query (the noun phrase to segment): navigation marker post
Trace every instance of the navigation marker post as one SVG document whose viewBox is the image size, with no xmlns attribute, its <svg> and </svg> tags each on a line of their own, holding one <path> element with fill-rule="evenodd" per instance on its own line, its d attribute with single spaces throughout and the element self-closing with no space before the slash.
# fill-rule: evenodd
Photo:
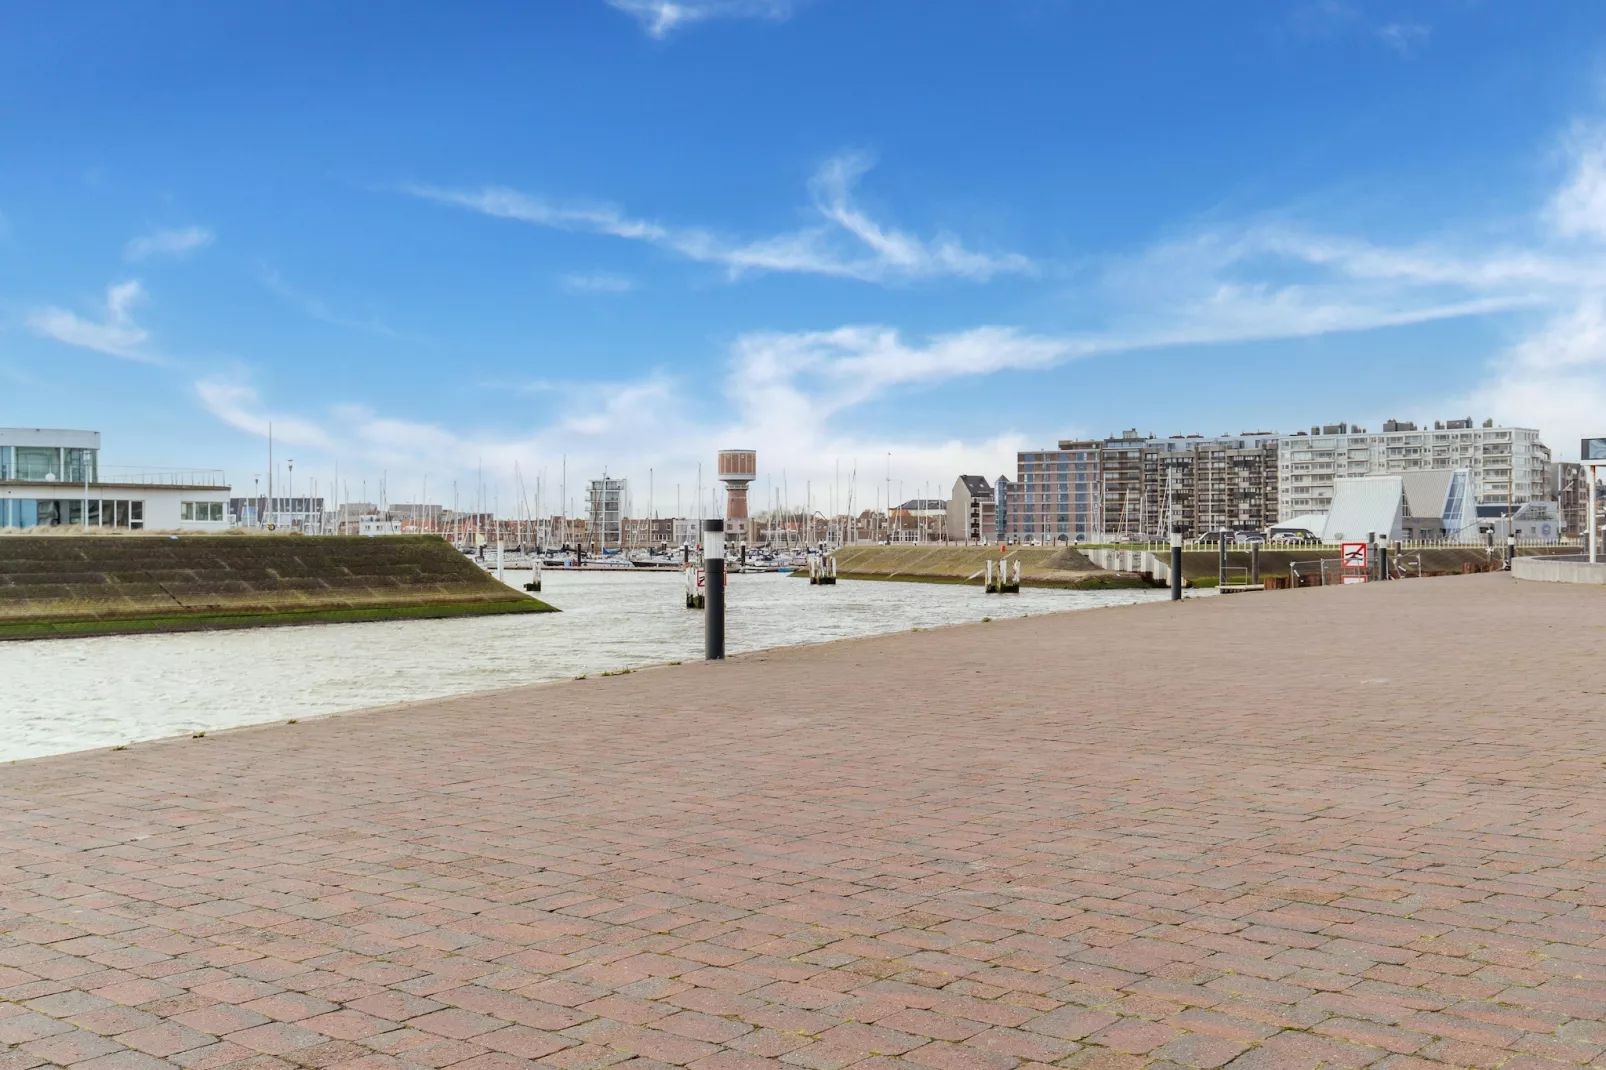
<svg viewBox="0 0 1606 1070">
<path fill-rule="evenodd" d="M 725 656 L 725 551 L 724 542 L 725 520 L 716 518 L 703 520 L 703 542 L 706 571 L 705 590 L 705 660 L 723 660 Z"/>
</svg>

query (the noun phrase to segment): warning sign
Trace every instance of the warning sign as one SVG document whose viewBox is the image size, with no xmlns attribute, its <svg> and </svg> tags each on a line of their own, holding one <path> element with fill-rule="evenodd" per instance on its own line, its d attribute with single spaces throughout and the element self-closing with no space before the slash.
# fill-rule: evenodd
<svg viewBox="0 0 1606 1070">
<path fill-rule="evenodd" d="M 1364 542 L 1345 542 L 1340 544 L 1342 567 L 1347 570 L 1363 570 L 1367 568 L 1368 562 L 1367 550 L 1369 545 Z"/>
</svg>

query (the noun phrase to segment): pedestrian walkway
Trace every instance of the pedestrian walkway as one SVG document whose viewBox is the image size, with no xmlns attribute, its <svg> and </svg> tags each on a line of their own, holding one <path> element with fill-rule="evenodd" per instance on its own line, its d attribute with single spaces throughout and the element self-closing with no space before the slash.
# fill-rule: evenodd
<svg viewBox="0 0 1606 1070">
<path fill-rule="evenodd" d="M 1486 575 L 1151 604 L 873 638 L 0 766 L 0 1070 L 52 1065 L 98 1070 L 457 1067 L 893 1068 L 1459 1066 L 1520 1068 L 1606 1062 L 1606 591 Z"/>
</svg>

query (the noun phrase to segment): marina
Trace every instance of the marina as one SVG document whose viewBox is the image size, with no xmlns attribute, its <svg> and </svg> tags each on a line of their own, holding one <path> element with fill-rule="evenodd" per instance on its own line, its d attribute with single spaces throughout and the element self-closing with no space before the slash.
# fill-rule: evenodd
<svg viewBox="0 0 1606 1070">
<path fill-rule="evenodd" d="M 704 615 L 685 609 L 682 574 L 672 571 L 615 572 L 544 569 L 542 597 L 562 613 L 158 635 L 126 636 L 0 644 L 0 677 L 8 682 L 0 701 L 0 762 L 211 730 L 510 687 L 701 657 Z M 1151 601 L 1165 597 L 1159 590 L 1080 591 L 1028 590 L 1008 601 L 985 597 L 980 586 L 846 582 L 828 589 L 774 573 L 732 576 L 729 585 L 729 649 L 734 653 L 961 623 Z M 506 583 L 520 587 L 529 571 L 508 570 Z"/>
</svg>

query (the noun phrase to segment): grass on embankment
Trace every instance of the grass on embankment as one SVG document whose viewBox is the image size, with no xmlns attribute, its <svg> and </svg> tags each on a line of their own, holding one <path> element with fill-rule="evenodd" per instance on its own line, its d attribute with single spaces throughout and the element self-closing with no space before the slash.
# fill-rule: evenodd
<svg viewBox="0 0 1606 1070">
<path fill-rule="evenodd" d="M 556 608 L 535 598 L 513 602 L 391 606 L 387 607 L 269 611 L 254 613 L 195 614 L 66 621 L 0 622 L 0 639 L 30 639 L 221 630 L 337 623 L 348 623 L 554 612 Z"/>
<path fill-rule="evenodd" d="M 556 611 L 552 606 L 501 583 L 437 536 L 356 537 L 226 536 L 136 537 L 81 536 L 76 538 L 0 537 L 0 639 L 136 633 Z"/>
</svg>

